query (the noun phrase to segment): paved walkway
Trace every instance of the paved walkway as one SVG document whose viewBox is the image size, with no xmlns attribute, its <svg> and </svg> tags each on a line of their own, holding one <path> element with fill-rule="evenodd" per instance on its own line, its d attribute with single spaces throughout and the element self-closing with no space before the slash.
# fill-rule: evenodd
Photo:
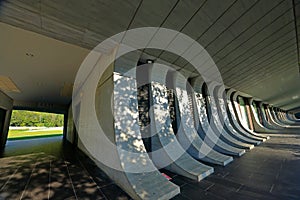
<svg viewBox="0 0 300 200">
<path fill-rule="evenodd" d="M 99 170 L 92 161 L 80 152 L 74 153 L 74 148 L 68 143 L 63 143 L 61 137 L 53 137 L 28 140 L 13 141 L 9 141 L 5 150 L 1 155 L 0 162 L 0 199 L 103 199 L 116 199 L 120 200 L 129 198 L 123 191 L 106 177 L 104 173 Z M 181 187 L 181 194 L 173 199 L 211 199 L 215 200 L 222 199 L 252 199 L 260 199 L 264 200 L 269 199 L 300 199 L 300 135 L 287 134 L 285 135 L 271 135 L 271 139 L 265 143 L 255 148 L 240 158 L 236 158 L 232 163 L 225 167 L 215 166 L 215 173 L 198 183 L 196 182 L 163 170 L 162 171 L 172 178 L 173 182 Z"/>
<path fill-rule="evenodd" d="M 271 135 L 271 139 L 250 151 L 240 158 L 236 158 L 232 163 L 225 167 L 221 167 L 215 166 L 215 173 L 199 183 L 194 182 L 178 176 L 173 177 L 173 182 L 181 186 L 181 194 L 174 199 L 209 199 L 216 200 L 220 199 L 239 200 L 255 200 L 259 199 L 264 200 L 273 199 L 284 200 L 291 199 L 300 200 L 300 135 L 285 134 L 287 135 Z"/>
<path fill-rule="evenodd" d="M 48 138 L 44 138 L 27 140 L 9 141 L 5 150 L 2 154 L 0 160 L 0 200 L 28 199 L 37 199 L 35 200 L 52 199 L 56 200 L 63 199 L 71 200 L 76 199 L 89 199 L 93 200 L 100 199 L 129 199 L 129 197 L 102 172 L 97 167 L 93 162 L 82 153 L 76 150 L 68 143 L 62 143 L 62 137 L 52 137 Z"/>
</svg>

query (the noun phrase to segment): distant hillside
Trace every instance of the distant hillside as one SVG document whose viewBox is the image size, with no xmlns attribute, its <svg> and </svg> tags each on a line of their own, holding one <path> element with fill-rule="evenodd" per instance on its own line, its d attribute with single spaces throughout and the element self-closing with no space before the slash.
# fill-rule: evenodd
<svg viewBox="0 0 300 200">
<path fill-rule="evenodd" d="M 46 113 L 40 112 L 36 112 L 20 110 L 14 110 L 12 114 L 10 126 L 14 126 L 41 127 L 59 127 L 63 126 L 63 115 L 59 114 Z"/>
</svg>

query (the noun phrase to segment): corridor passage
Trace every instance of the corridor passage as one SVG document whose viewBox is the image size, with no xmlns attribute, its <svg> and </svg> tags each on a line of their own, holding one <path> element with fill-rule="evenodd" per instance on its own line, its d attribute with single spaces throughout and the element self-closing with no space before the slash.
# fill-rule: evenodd
<svg viewBox="0 0 300 200">
<path fill-rule="evenodd" d="M 77 150 L 68 142 L 63 142 L 62 137 L 51 137 L 47 138 L 43 138 L 27 140 L 22 140 L 8 141 L 7 145 L 4 151 L 1 155 L 0 164 L 0 200 L 21 199 L 35 199 L 39 200 L 48 199 L 97 199 L 128 199 L 128 196 L 105 175 L 92 161 L 81 152 Z"/>
<path fill-rule="evenodd" d="M 130 199 L 130 197 L 111 181 L 91 160 L 78 150 L 75 150 L 71 144 L 67 142 L 63 142 L 61 137 L 52 137 L 27 140 L 9 141 L 0 159 L 0 171 L 1 175 L 0 184 L 0 199 L 94 199 L 107 199 L 116 200 Z M 250 151 L 242 157 L 236 159 L 226 167 L 214 166 L 216 172 L 200 182 L 191 180 L 164 170 L 162 172 L 171 177 L 173 182 L 181 187 L 181 194 L 173 199 L 231 199 L 295 199 L 299 199 L 300 193 L 300 167 L 300 135 L 290 134 L 270 134 L 271 139 Z"/>
</svg>

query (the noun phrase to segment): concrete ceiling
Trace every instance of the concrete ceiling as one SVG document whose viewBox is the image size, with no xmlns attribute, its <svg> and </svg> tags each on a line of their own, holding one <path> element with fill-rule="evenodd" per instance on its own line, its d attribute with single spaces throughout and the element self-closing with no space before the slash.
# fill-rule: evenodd
<svg viewBox="0 0 300 200">
<path fill-rule="evenodd" d="M 83 60 L 89 52 L 88 50 L 65 42 L 60 41 L 35 33 L 18 28 L 2 23 L 0 23 L 0 36 L 1 40 L 0 51 L 0 65 L 1 67 L 0 74 L 10 78 L 15 84 L 20 91 L 21 92 L 8 91 L 4 91 L 10 96 L 19 103 L 24 102 L 35 102 L 51 104 L 57 104 L 61 105 L 69 103 L 71 97 L 68 86 L 73 84 L 78 68 Z"/>
<path fill-rule="evenodd" d="M 65 104 L 70 101 L 70 97 L 61 97 L 60 92 L 64 84 L 71 84 L 78 68 L 88 51 L 105 39 L 115 34 L 131 28 L 150 26 L 170 28 L 186 34 L 200 43 L 210 54 L 216 63 L 222 76 L 224 83 L 228 86 L 274 105 L 288 110 L 300 107 L 299 48 L 300 0 L 206 0 L 186 0 L 182 1 L 170 0 L 163 1 L 159 0 L 84 0 L 9 0 L 1 2 L 0 13 L 0 21 L 20 28 L 15 28 L 4 24 L 0 26 L 1 44 L 0 75 L 10 76 L 23 93 L 17 94 L 8 94 L 17 100 L 28 101 L 36 101 Z M 193 70 L 183 58 L 166 52 L 146 50 L 145 53 L 165 60 L 181 68 Z M 33 53 L 33 58 L 26 57 L 26 52 Z M 198 76 L 195 72 L 190 76 Z"/>
</svg>

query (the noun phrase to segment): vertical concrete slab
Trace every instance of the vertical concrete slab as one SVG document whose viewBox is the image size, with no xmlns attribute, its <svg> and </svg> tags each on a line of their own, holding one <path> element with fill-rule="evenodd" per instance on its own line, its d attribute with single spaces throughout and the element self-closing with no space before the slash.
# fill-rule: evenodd
<svg viewBox="0 0 300 200">
<path fill-rule="evenodd" d="M 266 113 L 267 112 L 269 116 L 270 122 L 275 128 L 282 129 L 286 129 L 290 131 L 290 130 L 294 131 L 298 131 L 295 129 L 299 129 L 300 127 L 295 124 L 293 126 L 289 125 L 285 125 L 278 121 L 276 117 L 276 113 L 275 115 L 274 111 L 270 105 L 268 105 L 266 109 Z"/>
<path fill-rule="evenodd" d="M 262 142 L 266 141 L 266 137 L 264 137 L 255 133 L 251 130 L 250 131 L 252 132 L 248 132 L 247 130 L 240 126 L 238 122 L 235 114 L 233 108 L 232 103 L 230 99 L 230 97 L 233 92 L 233 90 L 229 90 L 226 95 L 226 101 L 227 103 L 225 104 L 226 106 L 227 115 L 230 122 L 229 122 L 232 127 L 238 132 L 243 135 L 250 138 L 254 138 L 254 139 Z M 253 119 L 254 120 L 252 116 L 251 119 Z"/>
<path fill-rule="evenodd" d="M 288 124 L 284 124 L 278 117 L 277 113 L 276 108 L 272 107 L 269 107 L 270 111 L 270 112 L 272 115 L 274 121 L 281 126 L 283 126 L 283 127 L 287 125 Z"/>
<path fill-rule="evenodd" d="M 73 140 L 73 136 L 74 122 L 73 118 L 72 105 L 70 105 L 68 111 L 67 129 L 66 138 L 67 141 L 72 142 Z"/>
<path fill-rule="evenodd" d="M 10 121 L 13 107 L 13 100 L 4 93 L 1 90 L 0 92 L 0 107 L 2 110 L 2 120 L 0 121 L 2 129 L 0 133 L 0 149 L 4 148 L 6 143 L 8 134 Z"/>
<path fill-rule="evenodd" d="M 246 143 L 255 145 L 259 145 L 261 143 L 253 137 L 249 137 L 251 136 L 244 135 L 236 131 L 231 124 L 229 118 L 227 114 L 228 105 L 227 104 L 226 98 L 225 91 L 223 87 L 216 87 L 216 93 L 218 93 L 216 100 L 216 104 L 219 109 L 220 113 L 220 119 L 224 124 L 224 128 L 227 132 L 231 134 L 231 136 L 240 141 Z"/>
<path fill-rule="evenodd" d="M 293 126 L 294 127 L 284 126 L 286 127 L 281 126 L 275 122 L 270 111 L 268 103 L 260 106 L 263 111 L 264 111 L 266 118 L 266 126 L 273 130 L 277 130 L 282 132 L 295 133 L 299 133 L 299 127 Z"/>
<path fill-rule="evenodd" d="M 121 163 L 130 185 L 134 188 L 136 193 L 144 199 L 163 199 L 170 198 L 179 193 L 179 187 L 176 186 L 163 177 L 153 164 L 148 155 L 144 146 L 139 125 L 137 93 L 136 80 L 130 77 L 124 77 L 114 73 L 114 122 L 115 140 Z M 132 173 L 137 172 L 139 173 Z"/>
<path fill-rule="evenodd" d="M 240 127 L 240 129 L 244 130 L 249 133 L 255 136 L 261 137 L 265 139 L 269 139 L 269 136 L 268 136 L 263 133 L 266 133 L 264 128 L 263 127 L 260 123 L 258 118 L 257 117 L 254 113 L 254 108 L 252 103 L 253 99 L 249 99 L 250 113 L 252 117 L 253 121 L 252 121 L 253 123 L 254 131 L 251 130 L 247 127 L 242 125 L 238 115 L 238 103 L 237 101 L 238 93 L 236 92 L 232 94 L 229 101 L 231 102 L 229 104 L 228 102 L 230 112 L 233 119 L 233 121 L 235 121 L 236 126 Z"/>
<path fill-rule="evenodd" d="M 172 73 L 170 78 L 172 82 L 170 86 L 169 86 L 175 94 L 176 98 L 175 99 L 175 109 L 178 116 L 177 124 L 178 130 L 176 137 L 181 145 L 185 148 L 187 148 L 188 153 L 197 160 L 201 160 L 210 163 L 224 166 L 231 162 L 233 159 L 232 157 L 224 155 L 216 151 L 204 142 L 197 132 L 194 121 L 193 114 L 192 98 L 193 92 L 191 87 L 188 83 L 185 77 L 179 73 Z M 189 95 L 187 90 L 189 90 Z"/>
<path fill-rule="evenodd" d="M 211 125 L 214 131 L 219 132 L 221 136 L 220 138 L 226 143 L 237 148 L 244 149 L 251 149 L 255 146 L 254 145 L 250 145 L 239 141 L 233 137 L 224 129 L 223 125 L 224 125 L 223 121 L 220 120 L 220 110 L 218 109 L 216 101 L 218 100 L 218 97 L 216 97 L 216 94 L 210 94 L 206 97 L 208 100 L 207 106 L 208 106 L 211 112 L 210 111 L 209 117 L 211 120 Z M 212 82 L 206 85 L 210 88 L 208 91 L 214 91 L 215 93 L 215 87 L 219 84 Z"/>
<path fill-rule="evenodd" d="M 265 121 L 264 112 L 260 112 L 261 114 L 262 119 L 264 124 L 261 124 L 257 118 L 256 118 L 254 114 L 255 110 L 254 106 L 252 105 L 253 99 L 250 99 L 249 101 L 251 113 L 252 117 L 253 115 L 254 122 L 253 120 L 254 131 L 260 133 L 279 133 L 278 131 L 270 129 L 265 126 Z M 237 102 L 234 103 L 237 104 Z M 260 109 L 259 106 L 258 109 Z M 249 130 L 250 132 L 250 129 Z"/>
<path fill-rule="evenodd" d="M 114 72 L 115 68 L 113 63 L 109 63 L 110 58 L 114 58 L 114 51 L 110 54 L 106 54 L 96 55 L 90 73 L 84 71 L 86 76 L 85 83 L 79 90 L 75 92 L 76 98 L 73 98 L 73 103 L 75 107 L 79 105 L 79 118 L 77 122 L 79 138 L 78 143 L 78 147 L 91 157 L 100 168 L 120 187 L 134 199 L 169 199 L 180 193 L 180 188 L 166 179 L 157 169 L 149 157 L 144 146 L 139 126 L 137 94 L 136 80 L 132 77 L 126 77 Z M 110 64 L 99 81 L 99 79 L 101 67 L 105 66 Z M 98 85 L 93 81 L 98 80 Z"/>
<path fill-rule="evenodd" d="M 194 118 L 197 129 L 197 131 L 199 135 L 205 142 L 207 144 L 217 151 L 224 154 L 234 156 L 242 156 L 245 152 L 245 150 L 239 149 L 229 145 L 221 140 L 220 137 L 222 137 L 219 132 L 215 132 L 210 123 L 208 119 L 207 110 L 204 96 L 202 95 L 201 90 L 203 83 L 199 78 L 198 78 L 191 80 L 191 83 L 195 91 L 193 98 L 195 103 L 194 108 L 194 114 L 195 112 Z"/>
<path fill-rule="evenodd" d="M 149 115 L 150 116 L 152 136 L 152 148 L 151 157 L 156 166 L 160 168 L 164 168 L 171 171 L 175 173 L 197 181 L 201 180 L 209 175 L 214 172 L 213 168 L 203 164 L 193 159 L 179 143 L 172 128 L 171 121 L 168 98 L 168 94 L 166 85 L 166 76 L 170 68 L 167 68 L 156 64 L 151 67 L 151 76 L 150 99 L 150 103 L 151 107 Z"/>
</svg>

